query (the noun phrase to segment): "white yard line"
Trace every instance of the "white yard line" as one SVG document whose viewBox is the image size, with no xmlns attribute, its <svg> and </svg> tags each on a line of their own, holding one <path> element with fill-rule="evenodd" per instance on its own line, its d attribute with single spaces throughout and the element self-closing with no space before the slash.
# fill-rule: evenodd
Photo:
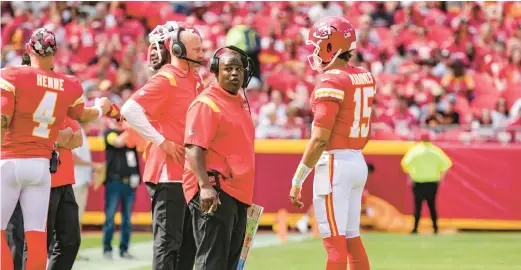
<svg viewBox="0 0 521 270">
<path fill-rule="evenodd" d="M 72 270 L 121 270 L 138 269 L 141 267 L 151 266 L 152 256 L 153 254 L 152 241 L 133 244 L 131 244 L 129 252 L 137 258 L 134 260 L 124 260 L 119 257 L 119 253 L 117 247 L 113 251 L 113 260 L 107 260 L 103 258 L 102 247 L 91 248 L 80 250 L 79 254 L 83 257 L 89 258 L 89 261 L 76 261 Z M 255 248 L 279 245 L 280 242 L 275 234 L 269 233 L 261 233 L 255 236 L 254 247 Z M 305 240 L 310 238 L 310 235 L 304 234 L 290 234 L 288 237 L 288 242 L 296 242 Z"/>
</svg>

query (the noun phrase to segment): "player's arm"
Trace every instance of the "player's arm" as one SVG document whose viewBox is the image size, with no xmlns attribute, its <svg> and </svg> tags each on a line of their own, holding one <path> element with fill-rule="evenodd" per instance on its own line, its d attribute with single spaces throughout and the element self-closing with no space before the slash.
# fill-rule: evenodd
<svg viewBox="0 0 521 270">
<path fill-rule="evenodd" d="M 171 82 L 171 75 L 163 73 L 158 73 L 144 86 L 135 92 L 129 100 L 127 100 L 121 109 L 121 113 L 132 128 L 147 140 L 157 145 L 161 146 L 165 141 L 164 136 L 156 130 L 150 122 L 146 115 L 154 115 L 157 111 L 167 100 L 167 93 L 164 88 L 175 83 L 175 79 Z"/>
<path fill-rule="evenodd" d="M 70 130 L 70 136 L 68 140 L 64 141 L 60 144 L 60 142 L 58 142 L 58 147 L 63 148 L 65 148 L 71 150 L 76 148 L 82 146 L 83 142 L 83 138 L 79 124 L 75 121 L 71 119 L 67 119 L 67 128 L 64 130 Z M 61 130 L 59 138 L 63 134 Z"/>
<path fill-rule="evenodd" d="M 56 146 L 59 148 L 64 148 L 65 145 L 67 145 L 73 136 L 74 133 L 70 127 L 67 127 L 59 131 L 58 137 L 56 141 Z"/>
<path fill-rule="evenodd" d="M 344 99 L 344 91 L 340 90 L 342 86 L 331 81 L 322 81 L 314 92 L 314 98 L 316 101 L 315 112 L 313 124 L 313 129 L 311 137 L 307 144 L 301 161 L 297 169 L 292 181 L 293 186 L 300 188 L 307 177 L 320 158 L 328 143 L 331 135 L 331 131 L 334 125 L 336 118 L 336 116 Z"/>
<path fill-rule="evenodd" d="M 15 86 L 11 83 L 3 76 L 7 75 L 5 74 L 2 69 L 2 73 L 0 79 L 1 101 L 1 139 L 2 143 L 5 134 L 9 128 L 12 117 L 14 112 L 15 100 Z"/>
<path fill-rule="evenodd" d="M 83 91 L 81 84 L 80 85 L 79 80 L 76 84 L 76 90 L 78 94 L 75 101 L 70 105 L 68 109 L 67 114 L 70 118 L 77 121 L 81 123 L 86 123 L 94 121 L 105 115 L 112 118 L 116 118 L 114 110 L 120 110 L 105 97 L 101 98 L 96 98 L 94 106 L 90 107 L 86 107 L 84 104 L 84 100 L 82 95 Z M 111 113 L 109 116 L 109 112 Z"/>
</svg>

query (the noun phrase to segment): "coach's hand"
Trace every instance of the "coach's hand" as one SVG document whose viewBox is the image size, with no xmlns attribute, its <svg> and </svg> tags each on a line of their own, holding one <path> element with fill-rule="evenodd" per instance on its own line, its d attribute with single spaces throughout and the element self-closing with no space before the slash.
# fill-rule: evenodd
<svg viewBox="0 0 521 270">
<path fill-rule="evenodd" d="M 301 197 L 301 187 L 296 186 L 292 186 L 289 196 L 291 201 L 293 205 L 299 208 L 303 208 L 304 206 L 304 204 L 300 201 Z"/>
<path fill-rule="evenodd" d="M 184 164 L 185 156 L 185 152 L 184 147 L 180 147 L 180 146 L 171 141 L 166 140 L 160 145 L 159 145 L 162 150 L 179 164 L 183 165 Z"/>
<path fill-rule="evenodd" d="M 212 186 L 211 185 L 207 187 L 200 187 L 200 208 L 203 213 L 210 213 L 217 210 L 217 206 L 221 204 L 220 200 L 219 199 L 218 194 Z"/>
</svg>

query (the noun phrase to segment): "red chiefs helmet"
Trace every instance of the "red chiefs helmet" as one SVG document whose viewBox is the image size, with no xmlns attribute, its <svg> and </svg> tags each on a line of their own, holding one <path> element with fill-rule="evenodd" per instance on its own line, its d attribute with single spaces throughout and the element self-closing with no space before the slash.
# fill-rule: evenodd
<svg viewBox="0 0 521 270">
<path fill-rule="evenodd" d="M 159 43 L 164 44 L 167 49 L 170 50 L 172 39 L 174 39 L 173 34 L 178 28 L 182 28 L 186 29 L 195 33 L 200 37 L 201 37 L 200 33 L 190 24 L 183 22 L 171 21 L 167 21 L 165 24 L 156 26 L 150 33 L 148 36 L 150 45 L 148 50 L 147 57 L 147 61 L 150 66 L 150 58 L 152 49 L 155 47 L 158 52 L 160 51 Z M 159 61 L 162 61 L 162 57 L 160 52 L 158 53 Z"/>
<path fill-rule="evenodd" d="M 332 64 L 339 55 L 345 52 L 350 51 L 356 48 L 356 35 L 355 30 L 350 21 L 342 17 L 333 16 L 331 17 L 325 17 L 316 22 L 311 28 L 305 45 L 313 45 L 315 48 L 314 52 L 308 56 L 308 60 L 313 70 L 325 70 Z"/>
</svg>

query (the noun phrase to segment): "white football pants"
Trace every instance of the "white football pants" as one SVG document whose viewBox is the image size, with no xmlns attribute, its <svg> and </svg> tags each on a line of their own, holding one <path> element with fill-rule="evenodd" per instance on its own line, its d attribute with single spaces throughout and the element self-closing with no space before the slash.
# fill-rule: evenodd
<svg viewBox="0 0 521 270">
<path fill-rule="evenodd" d="M 320 234 L 324 238 L 341 235 L 350 238 L 356 237 L 360 235 L 360 226 L 361 204 L 362 195 L 368 174 L 368 169 L 364 158 L 360 150 L 332 150 L 323 153 L 315 168 L 313 207 Z"/>
<path fill-rule="evenodd" d="M 23 213 L 24 227 L 25 231 L 37 231 L 44 232 L 46 228 L 49 200 L 51 185 L 51 175 L 49 169 L 49 159 L 41 158 L 22 158 L 20 159 L 10 159 L 0 160 L 0 178 L 1 230 L 5 230 L 18 201 L 20 201 L 21 207 Z"/>
</svg>

